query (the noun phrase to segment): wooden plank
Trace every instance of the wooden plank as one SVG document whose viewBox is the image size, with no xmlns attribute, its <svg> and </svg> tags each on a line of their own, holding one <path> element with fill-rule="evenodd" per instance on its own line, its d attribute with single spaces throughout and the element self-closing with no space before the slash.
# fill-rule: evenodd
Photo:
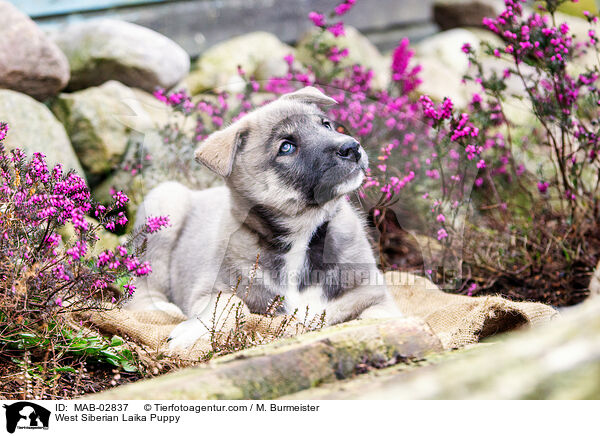
<svg viewBox="0 0 600 436">
<path fill-rule="evenodd" d="M 240 34 L 260 30 L 272 32 L 285 42 L 294 42 L 312 25 L 307 17 L 309 12 L 313 10 L 324 12 L 332 11 L 339 0 L 203 0 L 201 1 L 180 1 L 89 13 L 38 20 L 44 26 L 55 27 L 67 21 L 104 17 L 118 18 L 145 26 L 164 34 L 178 43 L 192 56 L 196 56 L 212 45 Z M 344 21 L 365 33 L 382 31 L 410 26 L 430 26 L 432 0 L 371 0 L 367 2 L 358 2 L 351 12 L 344 17 Z"/>
<path fill-rule="evenodd" d="M 49 16 L 100 10 L 118 7 L 131 6 L 140 4 L 157 3 L 163 3 L 173 0 L 12 0 L 11 2 L 19 9 L 33 18 L 44 17 Z"/>
</svg>

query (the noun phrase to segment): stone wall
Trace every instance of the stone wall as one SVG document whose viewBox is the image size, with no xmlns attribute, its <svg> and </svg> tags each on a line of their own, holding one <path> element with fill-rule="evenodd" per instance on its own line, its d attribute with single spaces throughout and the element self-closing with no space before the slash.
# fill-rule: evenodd
<svg viewBox="0 0 600 436">
<path fill-rule="evenodd" d="M 260 30 L 270 32 L 286 43 L 292 43 L 298 40 L 310 26 L 307 14 L 313 10 L 324 12 L 333 10 L 338 0 L 228 0 L 222 1 L 208 0 L 154 2 L 135 6 L 56 15 L 32 17 L 46 30 L 59 27 L 67 22 L 97 18 L 117 18 L 150 28 L 172 39 L 184 48 L 193 58 L 214 44 L 241 34 Z M 412 40 L 417 40 L 434 33 L 438 29 L 432 22 L 432 0 L 369 0 L 369 8 L 357 8 L 348 14 L 345 21 L 367 35 L 381 50 L 391 49 L 403 37 L 408 37 Z"/>
</svg>

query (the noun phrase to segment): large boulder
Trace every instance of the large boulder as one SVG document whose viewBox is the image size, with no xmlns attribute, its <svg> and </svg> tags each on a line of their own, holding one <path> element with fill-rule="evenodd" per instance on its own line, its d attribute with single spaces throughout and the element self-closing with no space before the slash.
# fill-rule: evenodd
<svg viewBox="0 0 600 436">
<path fill-rule="evenodd" d="M 238 66 L 242 67 L 248 76 L 253 76 L 258 80 L 264 80 L 274 76 L 281 76 L 286 74 L 288 66 L 283 57 L 294 53 L 294 49 L 280 41 L 275 35 L 265 32 L 254 32 L 227 40 L 212 47 L 205 52 L 198 61 L 193 71 L 181 85 L 195 95 L 204 91 L 211 91 L 216 88 L 239 85 L 244 86 L 238 74 Z"/>
<path fill-rule="evenodd" d="M 382 89 L 388 86 L 391 79 L 391 61 L 381 54 L 377 48 L 367 37 L 363 35 L 355 28 L 347 25 L 345 28 L 345 35 L 336 38 L 329 32 L 325 32 L 321 33 L 319 29 L 313 28 L 304 35 L 298 43 L 297 57 L 300 62 L 306 65 L 311 65 L 321 70 L 325 67 L 322 65 L 315 65 L 312 46 L 316 44 L 324 44 L 330 46 L 336 45 L 341 50 L 348 49 L 348 56 L 342 59 L 339 65 L 342 67 L 359 64 L 373 70 L 374 74 L 372 83 L 375 88 Z"/>
<path fill-rule="evenodd" d="M 421 64 L 422 69 L 418 76 L 423 80 L 417 91 L 421 94 L 426 95 L 437 101 L 441 101 L 446 97 L 450 98 L 457 107 L 465 107 L 469 101 L 468 96 L 467 87 L 462 84 L 462 74 L 452 69 L 435 57 L 425 57 L 421 58 L 415 58 L 415 63 Z"/>
<path fill-rule="evenodd" d="M 496 17 L 503 9 L 503 1 L 477 0 L 435 0 L 433 7 L 433 18 L 436 24 L 443 30 L 448 30 L 453 28 L 482 26 L 482 21 L 484 17 Z"/>
<path fill-rule="evenodd" d="M 438 60 L 454 72 L 461 76 L 466 73 L 469 66 L 468 56 L 461 51 L 463 44 L 467 43 L 471 45 L 474 49 L 478 49 L 481 41 L 479 37 L 469 30 L 463 29 L 453 29 L 447 31 L 441 32 L 422 41 L 415 46 L 416 55 L 421 58 L 425 57 Z"/>
<path fill-rule="evenodd" d="M 111 171 L 120 161 L 126 151 L 134 132 L 142 134 L 154 128 L 155 124 L 146 109 L 154 102 L 158 103 L 152 96 L 142 91 L 131 89 L 116 81 L 110 81 L 98 87 L 92 87 L 78 92 L 61 94 L 55 99 L 52 108 L 58 119 L 62 121 L 71 139 L 73 145 L 85 169 L 94 179 Z M 166 114 L 164 118 L 166 123 Z"/>
<path fill-rule="evenodd" d="M 190 62 L 188 54 L 172 40 L 150 29 L 122 21 L 110 19 L 102 19 L 71 24 L 53 34 L 54 40 L 67 56 L 70 65 L 71 77 L 69 89 L 76 90 L 99 85 L 110 80 L 116 80 L 130 86 L 134 86 L 151 92 L 157 87 L 170 88 L 182 79 L 189 71 Z"/>
<path fill-rule="evenodd" d="M 27 150 L 29 153 L 38 152 L 45 154 L 50 165 L 61 163 L 66 170 L 73 169 L 83 176 L 83 171 L 63 126 L 53 115 L 51 111 L 43 104 L 24 94 L 9 90 L 0 90 L 0 120 L 8 123 L 10 129 L 4 144 L 10 149 L 17 147 Z"/>
<path fill-rule="evenodd" d="M 56 94 L 67 85 L 69 78 L 69 67 L 66 57 L 60 50 L 38 27 L 33 21 L 8 2 L 0 0 L 0 88 L 7 88 L 27 94 L 39 100 L 43 100 Z"/>
</svg>

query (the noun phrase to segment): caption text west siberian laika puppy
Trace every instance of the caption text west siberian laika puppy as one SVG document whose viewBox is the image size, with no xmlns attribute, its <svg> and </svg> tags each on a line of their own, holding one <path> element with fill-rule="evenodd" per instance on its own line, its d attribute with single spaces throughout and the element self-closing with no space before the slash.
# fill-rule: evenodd
<svg viewBox="0 0 600 436">
<path fill-rule="evenodd" d="M 176 327 L 170 337 L 170 348 L 190 346 L 210 328 L 218 293 L 231 292 L 241 276 L 242 284 L 248 283 L 258 256 L 259 270 L 249 289 L 237 294 L 253 313 L 264 313 L 277 295 L 284 297 L 281 313 L 292 314 L 296 308 L 300 320 L 308 309 L 311 316 L 324 313 L 328 325 L 356 318 L 400 316 L 399 312 L 387 291 L 381 274 L 377 267 L 361 216 L 345 197 L 361 185 L 368 160 L 362 147 L 351 137 L 337 131 L 318 107 L 337 103 L 315 88 L 308 87 L 287 95 L 248 114 L 228 127 L 209 136 L 196 150 L 196 159 L 225 178 L 226 186 L 195 192 L 175 182 L 163 183 L 149 193 L 138 213 L 137 222 L 143 224 L 146 216 L 169 215 L 172 226 L 149 237 L 145 258 L 151 262 L 153 273 L 147 278 L 138 280 L 136 292 L 128 307 L 133 310 L 149 310 L 182 311 L 189 319 Z M 227 302 L 225 294 L 217 301 Z"/>
</svg>

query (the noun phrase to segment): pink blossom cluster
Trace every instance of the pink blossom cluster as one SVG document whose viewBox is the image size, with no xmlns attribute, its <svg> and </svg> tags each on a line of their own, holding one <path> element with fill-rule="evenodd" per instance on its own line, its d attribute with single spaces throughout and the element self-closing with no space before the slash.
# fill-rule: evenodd
<svg viewBox="0 0 600 436">
<path fill-rule="evenodd" d="M 113 269 L 117 269 L 121 267 L 125 267 L 127 271 L 139 277 L 147 275 L 152 272 L 149 262 L 146 261 L 142 262 L 134 254 L 129 254 L 127 249 L 122 246 L 118 246 L 113 250 L 106 250 L 99 254 L 96 264 L 99 269 L 106 268 Z M 132 293 L 135 288 L 131 286 L 128 288 Z"/>
<path fill-rule="evenodd" d="M 324 14 L 312 11 L 307 15 L 314 25 L 322 29 L 325 29 L 337 38 L 345 35 L 345 27 L 343 21 L 338 21 L 332 24 L 328 24 Z M 355 4 L 356 0 L 346 0 L 336 6 L 334 11 L 337 16 L 345 15 Z"/>
<path fill-rule="evenodd" d="M 415 52 L 408 48 L 409 44 L 408 38 L 403 38 L 392 54 L 392 79 L 397 82 L 403 93 L 409 93 L 417 88 L 421 82 L 419 75 L 422 69 L 422 65 L 417 65 L 411 66 L 410 64 Z"/>
<path fill-rule="evenodd" d="M 357 0 L 347 0 L 342 3 L 336 6 L 334 10 L 335 14 L 339 16 L 341 16 L 345 14 L 350 11 L 350 10 L 354 5 L 356 1 Z"/>
<path fill-rule="evenodd" d="M 122 275 L 142 276 L 152 272 L 147 262 L 141 262 L 122 247 L 117 247 L 118 259 L 107 262 L 106 253 L 101 254 L 96 261 L 91 253 L 93 247 L 103 226 L 110 229 L 128 223 L 123 209 L 129 201 L 125 193 L 113 191 L 113 203 L 107 206 L 94 203 L 84 179 L 72 171 L 65 173 L 59 163 L 49 170 L 44 154 L 36 153 L 29 159 L 19 148 L 7 153 L 2 142 L 8 128 L 5 123 L 0 123 L 0 208 L 2 212 L 0 218 L 0 289 L 11 289 L 16 286 L 24 286 L 28 295 L 26 301 L 39 302 L 65 310 L 74 304 L 91 304 L 94 292 L 104 289 Z M 155 232 L 168 223 L 168 217 L 155 217 L 148 226 Z M 58 231 L 66 225 L 71 225 L 74 232 L 70 240 L 61 238 Z M 93 224 L 86 216 L 93 213 L 99 224 Z M 130 284 L 127 289 L 132 290 L 134 285 Z"/>
<path fill-rule="evenodd" d="M 168 216 L 159 216 L 157 217 L 151 216 L 147 217 L 146 228 L 146 232 L 150 234 L 155 233 L 162 229 L 171 225 L 170 220 Z"/>
<path fill-rule="evenodd" d="M 169 106 L 177 108 L 181 110 L 185 113 L 189 113 L 193 110 L 195 105 L 191 100 L 191 97 L 183 90 L 170 93 L 166 93 L 164 89 L 158 88 L 153 94 L 155 98 Z"/>
</svg>

